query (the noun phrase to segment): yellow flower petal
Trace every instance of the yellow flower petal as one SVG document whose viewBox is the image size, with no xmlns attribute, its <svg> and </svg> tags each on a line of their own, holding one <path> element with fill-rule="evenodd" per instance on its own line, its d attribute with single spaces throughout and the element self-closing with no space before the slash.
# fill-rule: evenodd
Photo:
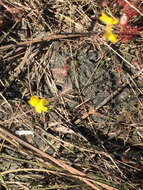
<svg viewBox="0 0 143 190">
<path fill-rule="evenodd" d="M 107 25 L 106 29 L 106 33 L 104 34 L 104 38 L 105 38 L 114 43 L 118 42 L 118 40 L 116 34 L 113 34 L 112 31 L 112 26 L 111 25 Z"/>
<path fill-rule="evenodd" d="M 112 33 L 112 25 L 107 25 L 106 28 L 107 33 Z"/>
<path fill-rule="evenodd" d="M 111 25 L 118 24 L 119 20 L 117 19 L 113 19 L 115 18 L 110 17 L 103 11 L 102 10 L 101 17 L 100 15 L 99 20 L 108 25 Z"/>
<path fill-rule="evenodd" d="M 28 102 L 30 104 L 35 107 L 39 102 L 41 100 L 37 97 L 39 96 L 32 96 Z"/>
<path fill-rule="evenodd" d="M 49 109 L 45 106 L 49 103 L 48 102 L 46 99 L 41 99 L 37 105 L 36 104 L 35 110 L 39 113 L 43 112 L 41 111 L 47 112 L 48 110 Z"/>
<path fill-rule="evenodd" d="M 48 110 L 49 109 L 45 106 L 49 103 L 48 102 L 47 100 L 43 98 L 44 99 L 39 99 L 39 97 L 37 96 L 32 96 L 28 102 L 30 103 L 28 104 L 30 104 L 34 107 L 35 107 L 36 112 L 41 113 L 42 111 L 47 112 Z"/>
<path fill-rule="evenodd" d="M 105 33 L 104 36 L 105 38 L 109 40 L 109 41 L 114 43 L 118 42 L 117 36 L 115 34 L 111 33 Z"/>
</svg>

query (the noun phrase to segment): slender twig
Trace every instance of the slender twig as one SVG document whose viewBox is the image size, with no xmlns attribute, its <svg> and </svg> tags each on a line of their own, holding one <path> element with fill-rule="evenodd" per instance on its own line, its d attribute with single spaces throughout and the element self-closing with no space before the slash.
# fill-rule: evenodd
<svg viewBox="0 0 143 190">
<path fill-rule="evenodd" d="M 26 46 L 36 43 L 40 43 L 46 41 L 56 40 L 60 39 L 58 40 L 63 39 L 67 39 L 81 37 L 88 36 L 92 34 L 90 33 L 76 33 L 74 34 L 68 33 L 66 34 L 52 34 L 48 36 L 41 39 L 35 38 L 31 40 L 26 41 L 17 43 L 15 44 L 11 44 L 3 46 L 0 47 L 0 50 L 4 50 L 10 48 L 22 46 Z"/>
</svg>

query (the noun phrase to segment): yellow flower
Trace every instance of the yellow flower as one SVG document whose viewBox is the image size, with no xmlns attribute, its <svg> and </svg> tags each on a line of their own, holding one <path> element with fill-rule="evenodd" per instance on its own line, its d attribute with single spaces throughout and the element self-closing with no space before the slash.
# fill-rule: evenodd
<svg viewBox="0 0 143 190">
<path fill-rule="evenodd" d="M 118 42 L 118 40 L 116 34 L 113 34 L 112 31 L 112 26 L 111 25 L 107 25 L 106 29 L 106 33 L 104 34 L 104 38 L 105 38 L 114 43 Z"/>
<path fill-rule="evenodd" d="M 112 25 L 118 24 L 119 20 L 117 19 L 113 19 L 115 18 L 109 17 L 103 10 L 102 13 L 100 17 L 99 16 L 99 20 L 103 22 L 107 25 L 106 28 L 106 33 L 104 34 L 104 38 L 105 38 L 114 43 L 118 42 L 118 40 L 116 34 L 113 34 L 112 31 Z"/>
<path fill-rule="evenodd" d="M 32 96 L 28 102 L 30 103 L 28 104 L 30 104 L 34 107 L 39 103 L 40 99 L 39 100 L 38 96 Z"/>
<path fill-rule="evenodd" d="M 100 15 L 99 20 L 108 25 L 111 25 L 118 24 L 119 20 L 108 16 L 104 11 L 102 11 L 101 16 Z"/>
<path fill-rule="evenodd" d="M 40 100 L 38 96 L 32 96 L 28 102 L 30 104 L 34 107 L 35 107 L 35 110 L 39 113 L 43 112 L 41 111 L 47 112 L 48 110 L 49 109 L 45 106 L 49 103 L 48 102 L 46 99 L 43 98 L 41 99 Z"/>
</svg>

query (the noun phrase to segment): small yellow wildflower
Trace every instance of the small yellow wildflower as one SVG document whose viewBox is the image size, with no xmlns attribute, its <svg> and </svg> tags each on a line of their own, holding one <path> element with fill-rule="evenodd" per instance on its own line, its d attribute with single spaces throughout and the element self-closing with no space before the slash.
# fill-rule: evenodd
<svg viewBox="0 0 143 190">
<path fill-rule="evenodd" d="M 34 107 L 35 107 L 36 112 L 41 113 L 42 111 L 47 112 L 48 110 L 49 109 L 45 106 L 49 103 L 48 102 L 46 99 L 43 98 L 41 99 L 40 100 L 38 96 L 32 96 L 28 102 L 30 104 Z"/>
<path fill-rule="evenodd" d="M 111 25 L 118 24 L 119 20 L 108 16 L 103 10 L 101 13 L 101 17 L 100 15 L 99 20 L 108 25 Z"/>
<path fill-rule="evenodd" d="M 104 34 L 104 38 L 105 38 L 114 43 L 118 42 L 118 40 L 116 34 L 113 34 L 112 31 L 112 26 L 111 25 L 107 25 L 106 29 L 106 33 Z"/>
<path fill-rule="evenodd" d="M 100 17 L 99 16 L 99 20 L 103 22 L 107 25 L 106 28 L 106 33 L 104 34 L 104 38 L 105 38 L 114 43 L 118 42 L 118 40 L 116 34 L 113 34 L 112 31 L 112 25 L 118 24 L 119 20 L 117 19 L 113 19 L 115 18 L 109 17 L 103 10 L 102 13 Z"/>
</svg>

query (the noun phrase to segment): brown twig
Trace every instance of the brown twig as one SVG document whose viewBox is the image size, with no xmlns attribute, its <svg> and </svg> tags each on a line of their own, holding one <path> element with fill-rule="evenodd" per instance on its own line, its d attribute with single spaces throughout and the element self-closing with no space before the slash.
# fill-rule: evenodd
<svg viewBox="0 0 143 190">
<path fill-rule="evenodd" d="M 91 35 L 91 33 L 78 33 L 72 34 L 68 33 L 66 34 L 52 34 L 48 36 L 41 39 L 34 38 L 34 39 L 22 42 L 16 43 L 18 44 L 11 44 L 3 46 L 0 47 L 0 50 L 4 50 L 10 48 L 12 48 L 18 46 L 25 46 L 30 45 L 36 43 L 40 43 L 45 41 L 49 41 L 59 39 L 68 39 L 73 38 L 82 37 L 86 36 L 84 37 Z"/>
</svg>

